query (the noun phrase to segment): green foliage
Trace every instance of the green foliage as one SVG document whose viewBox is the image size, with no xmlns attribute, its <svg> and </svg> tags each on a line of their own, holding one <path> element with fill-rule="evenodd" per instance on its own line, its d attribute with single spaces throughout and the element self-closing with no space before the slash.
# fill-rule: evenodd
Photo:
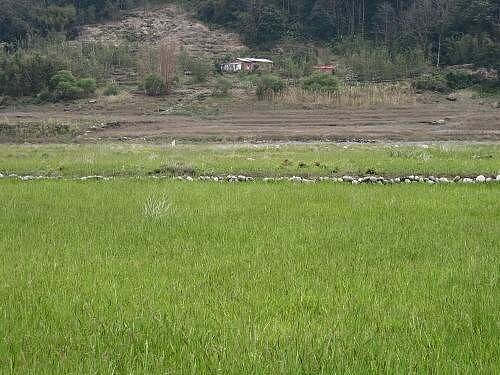
<svg viewBox="0 0 500 375">
<path fill-rule="evenodd" d="M 277 56 L 273 59 L 274 61 L 275 70 L 278 70 L 282 76 L 293 79 L 298 79 L 311 74 L 312 68 L 318 61 L 317 57 L 315 56 L 313 48 L 305 47 L 297 47 L 285 45 L 286 52 Z"/>
<path fill-rule="evenodd" d="M 301 85 L 304 90 L 312 92 L 325 93 L 333 93 L 338 91 L 339 85 L 338 79 L 334 75 L 330 74 L 320 73 L 315 73 L 302 80 Z"/>
<path fill-rule="evenodd" d="M 480 82 L 474 75 L 464 72 L 457 71 L 455 72 L 448 72 L 445 76 L 448 85 L 452 90 L 456 90 L 465 89 L 470 87 Z"/>
<path fill-rule="evenodd" d="M 445 93 L 450 91 L 450 87 L 448 86 L 448 82 L 446 78 L 443 74 L 439 73 L 430 74 L 424 75 L 414 80 L 412 84 L 416 90 L 431 91 L 436 92 Z"/>
<path fill-rule="evenodd" d="M 259 100 L 261 100 L 272 97 L 275 94 L 282 92 L 287 86 L 285 82 L 279 77 L 275 75 L 270 74 L 266 74 L 261 76 L 257 79 L 256 85 L 257 84 L 256 94 Z"/>
<path fill-rule="evenodd" d="M 221 77 L 219 77 L 215 82 L 213 87 L 212 90 L 212 95 L 218 97 L 224 97 L 228 96 L 232 87 L 232 85 L 231 81 L 225 78 Z"/>
<path fill-rule="evenodd" d="M 386 46 L 362 39 L 358 38 L 342 40 L 335 44 L 334 51 L 337 55 L 340 55 L 342 64 L 352 69 L 353 78 L 364 81 L 379 81 L 392 80 L 406 78 L 417 75 L 423 71 L 426 65 L 426 60 L 423 51 L 419 49 L 415 49 L 397 52 L 393 52 Z"/>
<path fill-rule="evenodd" d="M 49 82 L 49 91 L 53 100 L 58 101 L 73 100 L 85 98 L 95 93 L 97 86 L 95 80 L 88 78 L 79 79 L 75 78 L 71 72 L 66 70 L 63 70 L 54 75 Z"/>
<path fill-rule="evenodd" d="M 213 66 L 212 62 L 206 59 L 192 56 L 185 52 L 180 54 L 179 59 L 178 65 L 183 73 L 188 73 L 191 77 L 193 83 L 203 83 L 207 81 L 210 76 Z"/>
<path fill-rule="evenodd" d="M 497 81 L 484 81 L 474 86 L 474 88 L 481 96 L 490 97 L 500 97 L 500 80 L 495 80 Z"/>
<path fill-rule="evenodd" d="M 150 74 L 152 75 L 147 76 L 142 84 L 142 88 L 147 96 L 159 96 L 167 94 L 167 88 L 165 82 L 159 76 L 155 74 Z"/>
<path fill-rule="evenodd" d="M 120 89 L 118 85 L 115 83 L 110 83 L 112 84 L 108 84 L 104 89 L 102 93 L 105 96 L 115 96 L 119 94 L 120 93 Z"/>
<path fill-rule="evenodd" d="M 465 64 L 472 63 L 484 66 L 500 69 L 500 44 L 485 33 L 483 33 L 477 36 L 466 34 L 451 38 L 446 42 L 446 53 L 444 57 L 445 61 L 449 64 Z"/>
<path fill-rule="evenodd" d="M 59 70 L 65 66 L 59 59 L 52 58 L 35 51 L 25 52 L 19 51 L 11 55 L 4 53 L 0 55 L 0 94 L 16 97 L 36 95 L 47 86 L 51 77 Z"/>
</svg>

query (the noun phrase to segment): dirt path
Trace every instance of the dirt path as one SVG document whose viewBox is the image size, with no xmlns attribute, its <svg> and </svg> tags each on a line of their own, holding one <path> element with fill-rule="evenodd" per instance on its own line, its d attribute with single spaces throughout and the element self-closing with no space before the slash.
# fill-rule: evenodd
<svg viewBox="0 0 500 375">
<path fill-rule="evenodd" d="M 7 122 L 33 122 L 59 119 L 68 122 L 96 122 L 100 124 L 97 128 L 90 127 L 77 138 L 81 142 L 90 142 L 98 140 L 121 140 L 126 139 L 212 141 L 224 140 L 233 141 L 251 140 L 302 141 L 314 140 L 349 141 L 382 141 L 386 140 L 403 141 L 500 141 L 500 111 L 477 106 L 465 109 L 458 106 L 431 105 L 392 109 L 286 110 L 230 111 L 221 116 L 211 119 L 163 114 L 152 114 L 122 113 L 118 111 L 93 112 L 89 111 L 70 112 L 58 111 L 0 112 L 0 118 Z"/>
</svg>

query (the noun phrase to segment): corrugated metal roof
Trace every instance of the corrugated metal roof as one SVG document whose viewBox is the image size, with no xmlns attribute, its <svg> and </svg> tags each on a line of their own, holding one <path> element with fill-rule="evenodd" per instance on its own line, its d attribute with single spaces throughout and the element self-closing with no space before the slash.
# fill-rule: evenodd
<svg viewBox="0 0 500 375">
<path fill-rule="evenodd" d="M 237 58 L 238 61 L 250 63 L 254 62 L 255 63 L 273 63 L 273 61 L 268 59 L 254 58 Z"/>
</svg>

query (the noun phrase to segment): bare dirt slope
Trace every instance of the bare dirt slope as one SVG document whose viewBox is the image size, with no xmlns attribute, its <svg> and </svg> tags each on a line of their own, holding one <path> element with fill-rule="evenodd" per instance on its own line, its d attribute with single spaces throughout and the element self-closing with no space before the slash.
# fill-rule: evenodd
<svg viewBox="0 0 500 375">
<path fill-rule="evenodd" d="M 209 116 L 199 115 L 181 116 L 159 110 L 163 103 L 159 98 L 155 101 L 145 101 L 138 95 L 128 99 L 126 104 L 113 107 L 94 105 L 37 108 L 14 111 L 7 109 L 0 111 L 0 117 L 7 123 L 49 121 L 59 120 L 71 123 L 85 123 L 89 125 L 74 139 L 79 142 L 91 142 L 103 140 L 113 140 L 166 141 L 174 139 L 192 141 L 308 141 L 317 140 L 370 142 L 375 141 L 479 141 L 500 142 L 500 110 L 482 105 L 458 103 L 428 103 L 395 108 L 369 108 L 359 109 L 347 108 L 314 110 L 281 108 L 242 103 L 225 108 L 218 114 Z"/>
<path fill-rule="evenodd" d="M 244 45 L 237 34 L 218 29 L 210 29 L 205 25 L 195 20 L 186 12 L 174 4 L 148 10 L 135 10 L 124 14 L 122 20 L 86 26 L 81 29 L 80 41 L 97 41 L 108 42 L 117 44 L 122 41 L 144 43 L 156 43 L 165 38 L 174 40 L 181 44 L 187 51 L 197 55 L 215 56 L 238 52 L 247 49 Z"/>
</svg>

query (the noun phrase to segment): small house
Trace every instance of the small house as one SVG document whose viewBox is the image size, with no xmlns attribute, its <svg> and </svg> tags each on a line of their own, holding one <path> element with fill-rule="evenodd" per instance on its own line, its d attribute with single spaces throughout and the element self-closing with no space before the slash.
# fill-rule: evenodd
<svg viewBox="0 0 500 375">
<path fill-rule="evenodd" d="M 313 67 L 313 70 L 316 72 L 331 74 L 335 74 L 336 70 L 336 66 L 332 65 L 317 65 Z"/>
<path fill-rule="evenodd" d="M 267 71 L 271 71 L 273 66 L 273 61 L 268 59 L 254 58 L 238 58 L 232 62 L 221 64 L 221 71 L 226 73 L 247 72 L 251 72 L 259 70 Z"/>
</svg>

